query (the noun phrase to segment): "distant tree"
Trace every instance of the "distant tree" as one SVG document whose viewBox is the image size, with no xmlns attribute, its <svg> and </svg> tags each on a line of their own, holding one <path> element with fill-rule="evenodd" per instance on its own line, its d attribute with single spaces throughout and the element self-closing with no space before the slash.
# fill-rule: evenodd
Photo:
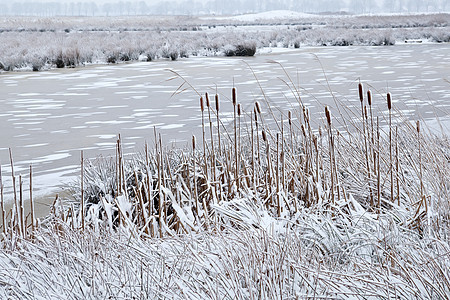
<svg viewBox="0 0 450 300">
<path fill-rule="evenodd" d="M 138 7 L 137 12 L 139 15 L 144 15 L 148 14 L 149 10 L 149 8 L 146 2 L 145 1 L 141 1 L 138 3 Z"/>
<path fill-rule="evenodd" d="M 111 12 L 111 5 L 110 3 L 106 3 L 102 5 L 102 10 L 106 16 L 109 16 Z"/>
<path fill-rule="evenodd" d="M 9 13 L 9 9 L 7 5 L 5 4 L 0 4 L 0 15 L 7 15 Z"/>
</svg>

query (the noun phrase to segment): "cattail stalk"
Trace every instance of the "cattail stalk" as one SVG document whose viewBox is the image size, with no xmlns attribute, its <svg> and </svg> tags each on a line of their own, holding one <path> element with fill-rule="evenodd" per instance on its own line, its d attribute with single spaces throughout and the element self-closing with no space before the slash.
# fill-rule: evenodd
<svg viewBox="0 0 450 300">
<path fill-rule="evenodd" d="M 209 97 L 208 93 L 205 94 L 206 103 L 208 111 L 208 117 L 210 130 L 211 148 L 211 166 L 213 174 L 213 177 L 214 187 L 216 187 L 216 183 L 217 179 L 216 174 L 216 162 L 214 145 L 213 130 L 213 128 L 211 116 L 211 111 Z"/>
<path fill-rule="evenodd" d="M 367 141 L 366 129 L 367 111 L 365 107 L 363 102 L 364 98 L 363 87 L 361 83 L 359 83 L 358 87 L 359 93 L 359 97 L 361 105 L 362 121 L 363 130 L 364 148 L 364 159 L 366 162 L 367 175 L 368 179 L 370 198 L 370 205 L 372 208 L 374 204 L 373 202 L 373 198 L 371 186 L 371 176 L 369 158 L 368 148 Z"/>
<path fill-rule="evenodd" d="M 373 113 L 372 106 L 372 95 L 370 90 L 368 90 L 367 93 L 367 98 L 369 107 L 370 117 L 370 125 L 371 129 L 370 136 L 370 147 L 371 159 L 373 159 L 373 172 L 375 177 L 376 175 L 376 156 L 375 152 L 374 129 Z M 373 202 L 373 192 L 371 195 L 371 199 Z"/>
<path fill-rule="evenodd" d="M 257 146 L 257 161 L 259 167 L 261 163 L 260 160 L 260 149 L 259 136 L 258 138 L 259 132 L 258 117 L 257 108 L 255 108 L 254 111 L 254 117 L 256 130 L 257 136 L 257 140 L 256 138 L 257 143 L 256 148 Z"/>
<path fill-rule="evenodd" d="M 237 188 L 239 191 L 239 163 L 238 159 L 239 155 L 238 150 L 237 123 L 237 105 L 236 92 L 236 88 L 232 88 L 232 100 L 234 112 L 234 135 L 235 147 L 234 151 L 235 155 L 235 179 Z"/>
<path fill-rule="evenodd" d="M 220 126 L 219 109 L 219 97 L 217 93 L 215 96 L 215 99 L 216 112 L 217 116 L 216 115 L 217 122 L 217 129 L 218 143 L 219 153 L 221 153 L 221 143 L 220 130 Z"/>
<path fill-rule="evenodd" d="M 334 166 L 333 159 L 334 161 L 333 146 L 332 128 L 331 125 L 331 117 L 330 112 L 327 106 L 325 108 L 325 113 L 327 121 L 329 133 L 329 144 L 330 162 L 331 182 L 331 198 L 333 206 L 335 204 L 334 193 Z"/>
<path fill-rule="evenodd" d="M 391 187 L 391 201 L 395 201 L 394 196 L 394 191 L 393 172 L 393 168 L 392 149 L 392 103 L 391 94 L 387 92 L 387 104 L 389 112 L 389 149 L 390 163 L 389 167 Z"/>
<path fill-rule="evenodd" d="M 205 173 L 205 177 L 207 178 L 207 169 L 206 150 L 206 144 L 205 133 L 204 114 L 204 104 L 203 97 L 200 97 L 201 118 L 202 120 L 202 136 L 203 154 L 204 163 Z"/>
</svg>

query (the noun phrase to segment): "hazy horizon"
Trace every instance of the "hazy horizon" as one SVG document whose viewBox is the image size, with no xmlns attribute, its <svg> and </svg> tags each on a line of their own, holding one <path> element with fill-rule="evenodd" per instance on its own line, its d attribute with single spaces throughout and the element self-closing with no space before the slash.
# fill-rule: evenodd
<svg viewBox="0 0 450 300">
<path fill-rule="evenodd" d="M 446 0 L 430 0 L 426 2 L 419 0 L 316 0 L 284 0 L 280 1 L 266 0 L 239 0 L 196 0 L 192 1 L 184 0 L 163 0 L 157 1 L 139 0 L 62 0 L 58 2 L 50 0 L 14 0 L 7 3 L 0 4 L 0 15 L 45 16 L 102 16 L 125 15 L 207 15 L 212 14 L 223 15 L 253 13 L 275 10 L 289 10 L 308 13 L 343 12 L 354 14 L 369 13 L 390 13 L 445 12 L 450 8 Z"/>
</svg>

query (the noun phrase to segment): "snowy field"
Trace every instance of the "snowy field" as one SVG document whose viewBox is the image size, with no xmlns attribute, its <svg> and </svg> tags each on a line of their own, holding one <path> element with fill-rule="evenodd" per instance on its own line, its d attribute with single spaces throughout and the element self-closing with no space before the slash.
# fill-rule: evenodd
<svg viewBox="0 0 450 300">
<path fill-rule="evenodd" d="M 0 26 L 0 86 L 0 164 L 1 168 L 0 299 L 415 299 L 450 299 L 450 143 L 450 72 L 449 15 L 371 16 L 315 16 L 281 11 L 267 14 L 234 17 L 194 18 L 94 18 L 89 25 L 86 18 L 34 19 L 30 18 L 5 18 Z M 244 44 L 257 50 L 253 57 L 225 57 L 227 50 Z M 13 188 L 9 148 L 13 154 L 16 183 Z M 29 168 L 33 168 L 31 196 Z"/>
<path fill-rule="evenodd" d="M 149 60 L 195 56 L 219 56 L 238 46 L 262 48 L 267 47 L 294 48 L 307 46 L 386 45 L 408 42 L 450 42 L 449 26 L 450 14 L 362 16 L 326 16 L 308 15 L 282 11 L 273 12 L 235 17 L 141 17 L 87 18 L 67 17 L 55 18 L 5 17 L 0 24 L 0 70 L 38 70 L 59 67 L 73 67 L 86 64 L 143 60 Z"/>
</svg>

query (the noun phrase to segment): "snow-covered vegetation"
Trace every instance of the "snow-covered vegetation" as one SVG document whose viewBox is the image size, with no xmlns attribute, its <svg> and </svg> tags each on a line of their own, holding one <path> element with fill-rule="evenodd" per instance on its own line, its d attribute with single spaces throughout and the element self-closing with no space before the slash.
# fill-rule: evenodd
<svg viewBox="0 0 450 300">
<path fill-rule="evenodd" d="M 287 20 L 285 13 L 282 18 L 264 18 L 264 14 L 242 19 L 217 17 L 208 18 L 184 17 L 180 18 L 170 17 L 73 18 L 6 17 L 0 25 L 0 70 L 37 70 L 59 67 L 72 67 L 94 63 L 116 63 L 121 61 L 167 59 L 173 60 L 189 56 L 236 55 L 254 55 L 260 48 L 271 47 L 296 48 L 306 46 L 391 45 L 408 40 L 415 40 L 435 42 L 450 42 L 448 27 L 450 16 L 446 14 L 395 16 L 312 16 L 294 15 Z M 235 51 L 240 48 L 246 51 Z"/>
<path fill-rule="evenodd" d="M 81 181 L 72 188 L 73 199 L 56 199 L 50 216 L 37 222 L 23 213 L 22 189 L 17 191 L 16 204 L 3 222 L 0 258 L 0 296 L 25 299 L 48 298 L 80 299 L 93 298 L 245 299 L 308 298 L 371 299 L 387 298 L 414 299 L 447 299 L 450 292 L 450 257 L 449 236 L 450 206 L 449 165 L 450 145 L 446 131 L 437 136 L 430 134 L 424 122 L 408 120 L 397 110 L 391 95 L 377 95 L 358 87 L 359 98 L 348 104 L 335 97 L 336 105 L 332 112 L 327 106 L 321 115 L 311 116 L 301 97 L 301 90 L 287 78 L 286 89 L 291 91 L 290 97 L 299 104 L 300 110 L 278 111 L 267 102 L 257 102 L 248 110 L 243 110 L 236 90 L 232 89 L 230 101 L 223 95 L 198 94 L 203 136 L 193 137 L 191 147 L 185 149 L 165 147 L 156 131 L 154 144 L 138 155 L 125 156 L 119 136 L 115 157 L 82 161 Z M 385 101 L 385 110 L 373 108 L 373 101 Z M 220 108 L 225 105 L 233 106 L 233 113 L 225 115 Z M 178 90 L 196 90 L 185 80 Z"/>
</svg>

